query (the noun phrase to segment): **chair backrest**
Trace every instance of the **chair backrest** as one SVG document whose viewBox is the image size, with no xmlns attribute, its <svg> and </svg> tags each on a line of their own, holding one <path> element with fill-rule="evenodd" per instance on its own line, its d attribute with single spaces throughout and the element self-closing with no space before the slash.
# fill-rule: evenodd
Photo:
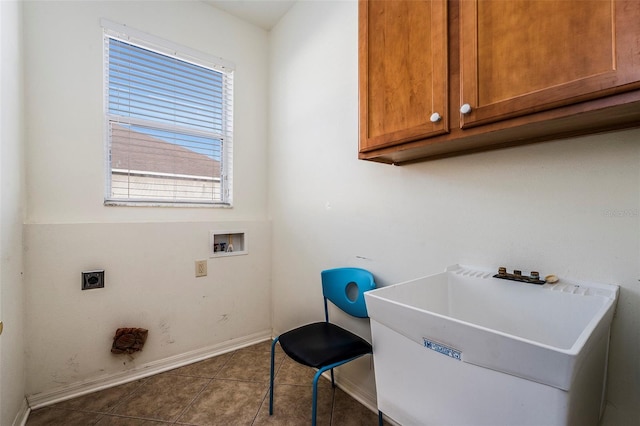
<svg viewBox="0 0 640 426">
<path fill-rule="evenodd" d="M 322 271 L 321 275 L 323 294 L 325 301 L 325 317 L 328 322 L 328 316 L 326 300 L 329 300 L 338 307 L 347 313 L 355 317 L 364 318 L 368 317 L 364 296 L 364 292 L 374 289 L 376 286 L 373 276 L 369 271 L 358 268 L 336 268 Z"/>
</svg>

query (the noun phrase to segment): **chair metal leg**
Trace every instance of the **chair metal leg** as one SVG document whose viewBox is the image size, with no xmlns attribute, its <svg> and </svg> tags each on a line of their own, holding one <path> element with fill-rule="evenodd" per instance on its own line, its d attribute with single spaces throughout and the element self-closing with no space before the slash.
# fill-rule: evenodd
<svg viewBox="0 0 640 426">
<path fill-rule="evenodd" d="M 334 369 L 331 369 L 331 376 L 332 388 L 335 388 L 334 371 Z"/>
<path fill-rule="evenodd" d="M 279 336 L 273 339 L 271 347 L 270 373 L 270 385 L 269 390 L 270 388 L 269 411 L 269 415 L 273 415 L 273 406 L 274 384 L 274 370 L 275 346 L 278 341 Z"/>
<path fill-rule="evenodd" d="M 378 424 L 379 426 L 383 426 L 383 414 L 379 409 L 378 411 Z"/>
<path fill-rule="evenodd" d="M 312 426 L 316 426 L 317 404 L 317 383 L 319 378 L 326 369 L 319 369 L 314 376 L 313 382 L 312 401 Z"/>
</svg>

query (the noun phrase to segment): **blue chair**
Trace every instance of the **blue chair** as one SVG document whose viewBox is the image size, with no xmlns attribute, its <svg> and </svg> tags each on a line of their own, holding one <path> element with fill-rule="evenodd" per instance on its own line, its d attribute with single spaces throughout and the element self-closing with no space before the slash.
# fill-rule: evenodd
<svg viewBox="0 0 640 426">
<path fill-rule="evenodd" d="M 312 404 L 312 426 L 316 426 L 317 396 L 317 381 L 326 370 L 331 370 L 332 387 L 335 387 L 333 368 L 337 367 L 364 355 L 372 353 L 372 345 L 360 337 L 336 325 L 329 322 L 327 304 L 327 299 L 347 313 L 357 318 L 368 318 L 364 297 L 364 292 L 374 289 L 376 285 L 371 273 L 363 269 L 355 268 L 337 268 L 326 270 L 321 272 L 322 287 L 324 299 L 325 321 L 308 324 L 294 329 L 284 333 L 274 339 L 271 348 L 271 364 L 269 414 L 273 415 L 274 375 L 274 355 L 276 344 L 280 341 L 281 348 L 290 358 L 299 363 L 317 369 L 313 381 Z M 382 424 L 382 417 L 379 411 L 379 423 Z"/>
</svg>

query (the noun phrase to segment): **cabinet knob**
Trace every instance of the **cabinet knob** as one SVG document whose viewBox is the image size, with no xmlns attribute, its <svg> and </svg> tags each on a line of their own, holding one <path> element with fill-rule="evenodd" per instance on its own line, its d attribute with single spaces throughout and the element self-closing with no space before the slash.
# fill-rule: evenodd
<svg viewBox="0 0 640 426">
<path fill-rule="evenodd" d="M 471 108 L 470 104 L 466 103 L 460 107 L 460 112 L 465 115 L 471 112 L 472 108 Z"/>
<path fill-rule="evenodd" d="M 434 112 L 430 117 L 430 121 L 433 123 L 435 123 L 441 120 L 442 118 L 440 114 L 436 112 Z"/>
</svg>

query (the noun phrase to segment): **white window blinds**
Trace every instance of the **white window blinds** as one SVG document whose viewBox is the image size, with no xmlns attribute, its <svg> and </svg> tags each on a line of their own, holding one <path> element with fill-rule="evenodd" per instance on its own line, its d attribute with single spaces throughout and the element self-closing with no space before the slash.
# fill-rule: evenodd
<svg viewBox="0 0 640 426">
<path fill-rule="evenodd" d="M 200 54 L 147 35 L 142 35 L 125 27 L 103 22 L 105 29 L 105 112 L 108 169 L 106 204 L 231 204 L 233 70 L 226 64 L 207 58 L 199 58 Z"/>
</svg>

